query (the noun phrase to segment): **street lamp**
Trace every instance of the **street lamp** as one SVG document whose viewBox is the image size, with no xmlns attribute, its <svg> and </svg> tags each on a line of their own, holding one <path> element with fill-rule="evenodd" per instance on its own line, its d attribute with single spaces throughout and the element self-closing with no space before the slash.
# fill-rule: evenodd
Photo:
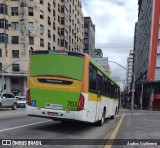
<svg viewBox="0 0 160 148">
<path fill-rule="evenodd" d="M 133 109 L 134 99 L 135 85 L 135 73 L 134 73 L 131 71 L 130 71 L 118 63 L 114 61 L 107 61 L 113 63 L 114 63 L 121 67 L 133 75 L 133 79 L 132 92 L 132 97 L 131 110 L 131 115 L 133 115 Z"/>
<path fill-rule="evenodd" d="M 19 61 L 29 61 L 27 60 L 17 60 L 13 62 L 9 65 L 3 69 L 1 71 L 1 75 L 2 73 L 1 77 L 2 83 L 1 84 L 1 88 L 2 90 L 1 91 L 3 92 L 4 78 L 4 71 L 8 68 L 13 64 Z"/>
</svg>

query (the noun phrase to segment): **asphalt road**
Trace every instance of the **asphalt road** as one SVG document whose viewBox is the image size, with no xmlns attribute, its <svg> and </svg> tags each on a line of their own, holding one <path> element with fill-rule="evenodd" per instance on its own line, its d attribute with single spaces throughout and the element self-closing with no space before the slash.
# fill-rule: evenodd
<svg viewBox="0 0 160 148">
<path fill-rule="evenodd" d="M 35 117 L 30 117 L 25 114 L 25 109 L 23 108 L 18 108 L 17 110 L 5 109 L 0 110 L 0 139 L 34 139 L 48 139 L 52 140 L 57 139 L 63 140 L 61 139 L 108 139 L 119 120 L 120 119 L 120 115 L 116 115 L 114 119 L 107 119 L 102 127 L 97 126 L 93 124 L 83 123 L 79 122 L 75 123 L 63 123 L 59 121 L 54 121 L 50 119 L 41 118 Z M 92 148 L 103 147 L 103 145 L 73 145 L 69 145 L 68 143 L 68 146 L 64 145 L 60 146 L 61 145 L 44 146 L 47 147 L 88 147 Z M 21 147 L 23 146 L 18 146 Z"/>
<path fill-rule="evenodd" d="M 122 109 L 121 112 L 124 115 L 120 118 L 122 118 L 122 122 L 120 125 L 116 135 L 114 139 L 115 139 L 115 145 L 113 144 L 114 145 L 110 148 L 129 148 L 127 147 L 134 148 L 139 148 L 143 147 L 148 148 L 159 148 L 160 146 L 160 112 L 158 111 L 139 110 L 134 110 L 132 117 L 129 110 Z M 118 145 L 118 142 L 122 144 L 123 142 L 123 145 Z"/>
</svg>

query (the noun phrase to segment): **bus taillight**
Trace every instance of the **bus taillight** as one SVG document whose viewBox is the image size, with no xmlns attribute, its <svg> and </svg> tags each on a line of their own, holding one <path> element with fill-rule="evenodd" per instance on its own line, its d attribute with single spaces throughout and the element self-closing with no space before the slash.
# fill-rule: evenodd
<svg viewBox="0 0 160 148">
<path fill-rule="evenodd" d="M 84 97 L 81 93 L 80 96 L 78 104 L 77 111 L 80 111 L 84 109 L 85 98 Z"/>
<path fill-rule="evenodd" d="M 26 93 L 26 104 L 30 106 L 31 106 L 31 102 L 30 93 L 30 89 L 28 89 Z"/>
</svg>

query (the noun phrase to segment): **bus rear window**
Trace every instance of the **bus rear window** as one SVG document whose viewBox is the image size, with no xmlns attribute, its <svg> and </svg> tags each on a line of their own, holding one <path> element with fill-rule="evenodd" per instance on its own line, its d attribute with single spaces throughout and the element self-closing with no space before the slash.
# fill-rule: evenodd
<svg viewBox="0 0 160 148">
<path fill-rule="evenodd" d="M 54 75 L 59 76 L 72 78 L 73 79 L 82 80 L 84 64 L 84 58 L 79 57 L 75 56 L 64 55 L 52 54 L 33 54 L 32 56 L 31 54 L 30 67 L 30 76 L 47 75 Z"/>
</svg>

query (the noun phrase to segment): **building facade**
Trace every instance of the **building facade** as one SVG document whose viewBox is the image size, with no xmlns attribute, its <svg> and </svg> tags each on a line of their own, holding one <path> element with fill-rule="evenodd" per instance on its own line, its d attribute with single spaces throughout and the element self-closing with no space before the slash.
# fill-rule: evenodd
<svg viewBox="0 0 160 148">
<path fill-rule="evenodd" d="M 139 7 L 138 14 L 138 20 L 135 26 L 135 30 L 134 49 L 135 56 L 134 63 L 134 71 L 136 78 L 136 94 L 137 100 L 136 100 L 138 104 L 141 104 L 140 98 L 142 99 L 142 103 L 144 108 L 155 109 L 160 109 L 160 16 L 160 1 L 158 0 L 154 0 L 150 1 L 146 0 L 139 0 L 138 3 Z"/>
<path fill-rule="evenodd" d="M 132 88 L 132 79 L 133 67 L 133 63 L 134 55 L 133 50 L 130 50 L 129 57 L 127 59 L 127 69 L 128 71 L 126 73 L 126 84 L 125 89 L 126 87 L 127 92 L 131 90 Z"/>
<path fill-rule="evenodd" d="M 26 90 L 26 79 L 28 66 L 29 54 L 29 50 L 64 50 L 78 52 L 83 52 L 83 47 L 84 17 L 82 11 L 82 7 L 81 0 L 52 0 L 54 1 L 46 0 L 0 0 L 0 60 L 1 86 L 1 90 L 11 91 L 18 95 L 24 95 Z"/>
<path fill-rule="evenodd" d="M 94 57 L 95 41 L 95 26 L 92 21 L 90 17 L 84 17 L 84 53 L 88 53 L 91 57 Z"/>
</svg>

